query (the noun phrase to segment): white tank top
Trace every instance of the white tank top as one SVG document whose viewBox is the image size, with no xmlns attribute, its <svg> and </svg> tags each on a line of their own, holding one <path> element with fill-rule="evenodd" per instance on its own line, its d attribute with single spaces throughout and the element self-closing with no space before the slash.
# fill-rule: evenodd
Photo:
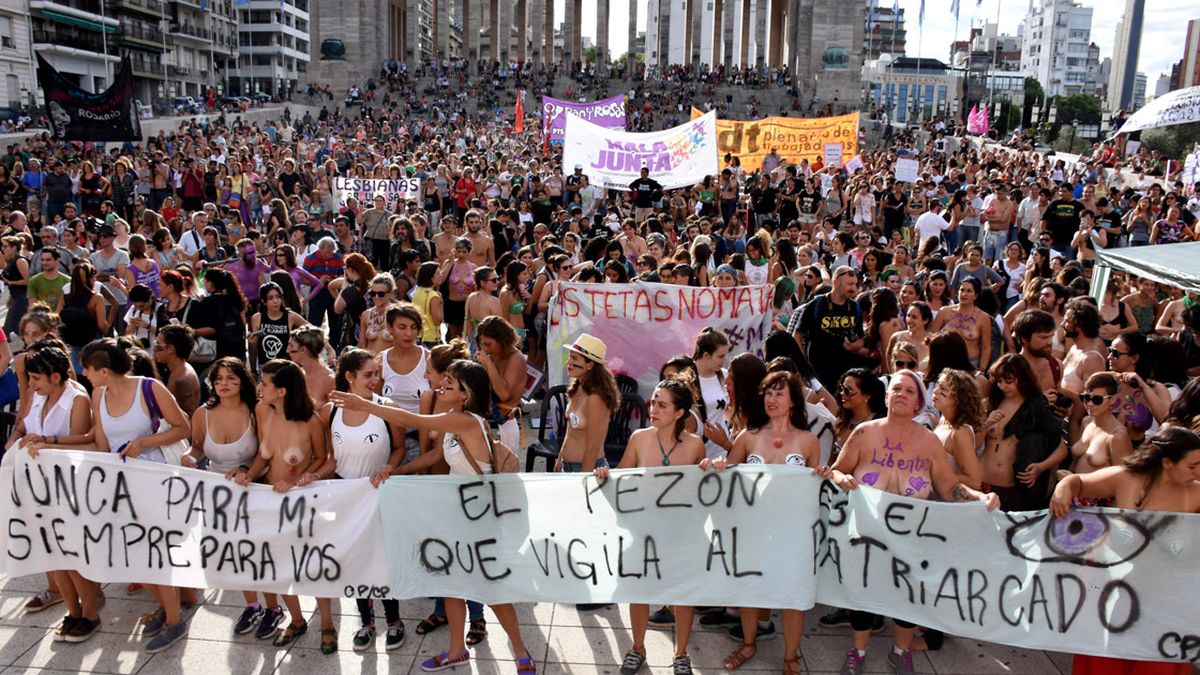
<svg viewBox="0 0 1200 675">
<path fill-rule="evenodd" d="M 762 265 L 757 265 L 747 261 L 744 267 L 744 272 L 748 285 L 764 285 L 768 282 L 769 276 L 769 262 Z"/>
<path fill-rule="evenodd" d="M 361 425 L 351 426 L 344 422 L 344 411 L 335 407 L 332 414 L 330 427 L 333 453 L 336 463 L 336 473 L 340 478 L 351 479 L 368 477 L 386 465 L 391 452 L 391 435 L 387 423 L 380 417 L 370 414 Z M 377 395 L 372 395 L 374 402 L 384 404 L 388 399 Z"/>
<path fill-rule="evenodd" d="M 443 459 L 449 465 L 450 475 L 459 475 L 474 476 L 492 473 L 492 466 L 490 462 L 477 462 L 479 469 L 478 473 L 470 459 L 466 456 L 457 436 L 451 433 L 445 433 L 443 437 Z M 480 425 L 486 439 L 489 438 L 487 425 L 481 417 L 469 412 Z"/>
<path fill-rule="evenodd" d="M 382 352 L 382 393 L 403 410 L 414 414 L 419 413 L 419 406 L 421 391 L 429 389 L 429 383 L 425 376 L 427 351 L 422 347 L 419 361 L 410 372 L 404 374 L 398 373 L 392 369 L 389 362 L 390 348 Z"/>
<path fill-rule="evenodd" d="M 81 396 L 88 397 L 85 389 L 74 380 L 69 380 L 60 398 L 46 414 L 44 420 L 42 414 L 48 398 L 40 394 L 34 394 L 29 412 L 24 419 L 24 424 L 27 434 L 45 437 L 56 436 L 71 436 L 71 413 L 74 405 L 75 399 Z"/>
<path fill-rule="evenodd" d="M 151 427 L 151 419 L 146 405 L 143 400 L 141 382 L 149 378 L 134 378 L 138 381 L 135 387 L 135 397 L 128 411 L 119 416 L 110 415 L 106 401 L 107 387 L 102 391 L 99 405 L 102 428 L 109 444 L 109 452 L 118 453 L 132 440 L 153 435 L 157 431 Z M 160 448 L 155 447 L 146 449 L 139 455 L 138 459 L 161 463 L 165 463 L 165 458 Z"/>
<path fill-rule="evenodd" d="M 245 432 L 235 441 L 228 443 L 219 443 L 213 439 L 210 429 L 210 420 L 211 410 L 206 410 L 204 453 L 209 460 L 208 470 L 224 474 L 237 467 L 251 464 L 258 452 L 258 440 L 253 431 L 253 422 L 248 422 Z"/>
</svg>

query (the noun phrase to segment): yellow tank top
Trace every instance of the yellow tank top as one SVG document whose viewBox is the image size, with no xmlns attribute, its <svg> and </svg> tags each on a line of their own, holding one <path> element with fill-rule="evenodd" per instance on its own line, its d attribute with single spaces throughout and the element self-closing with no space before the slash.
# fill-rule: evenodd
<svg viewBox="0 0 1200 675">
<path fill-rule="evenodd" d="M 414 293 L 412 298 L 413 302 L 420 310 L 423 316 L 421 339 L 422 342 L 438 342 L 440 333 L 440 326 L 433 323 L 430 317 L 430 306 L 433 298 L 440 298 L 440 294 L 432 288 L 428 287 L 418 287 Z"/>
</svg>

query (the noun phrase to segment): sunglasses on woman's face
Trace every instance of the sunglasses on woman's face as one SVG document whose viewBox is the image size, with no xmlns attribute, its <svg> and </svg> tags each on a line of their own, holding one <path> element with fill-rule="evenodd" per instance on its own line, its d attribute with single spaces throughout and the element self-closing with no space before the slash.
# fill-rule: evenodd
<svg viewBox="0 0 1200 675">
<path fill-rule="evenodd" d="M 843 386 L 839 390 L 840 394 L 842 398 L 849 398 L 855 396 L 858 392 Z"/>
<path fill-rule="evenodd" d="M 917 361 L 913 360 L 898 360 L 893 361 L 897 369 L 914 369 L 917 365 Z"/>
<path fill-rule="evenodd" d="M 386 297 L 389 293 L 386 291 L 377 291 L 373 290 L 369 291 L 369 295 L 374 298 L 379 298 Z"/>
<path fill-rule="evenodd" d="M 1108 395 L 1087 395 L 1085 394 L 1080 396 L 1080 400 L 1085 403 L 1089 403 L 1093 405 L 1101 405 L 1108 399 Z"/>
</svg>

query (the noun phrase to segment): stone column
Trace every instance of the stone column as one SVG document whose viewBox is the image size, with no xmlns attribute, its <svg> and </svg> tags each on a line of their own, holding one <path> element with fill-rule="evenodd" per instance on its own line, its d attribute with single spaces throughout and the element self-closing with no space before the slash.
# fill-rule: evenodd
<svg viewBox="0 0 1200 675">
<path fill-rule="evenodd" d="M 499 38 L 497 28 L 499 20 L 499 8 L 502 0 L 483 0 L 485 8 L 486 24 L 486 28 L 489 38 L 488 54 L 490 59 L 494 61 L 499 59 Z"/>
<path fill-rule="evenodd" d="M 769 43 L 768 64 L 773 68 L 782 65 L 783 54 L 786 30 L 787 5 L 784 0 L 772 0 L 770 4 L 769 27 L 769 33 L 772 37 Z"/>
<path fill-rule="evenodd" d="M 545 17 L 547 0 L 529 0 L 529 8 L 527 19 L 529 23 L 529 41 L 530 45 L 527 58 L 535 67 L 545 62 L 545 53 L 544 49 L 545 37 Z"/>
<path fill-rule="evenodd" d="M 559 60 L 555 50 L 555 41 L 554 37 L 556 24 L 555 13 L 555 5 L 554 0 L 544 0 L 545 14 L 545 21 L 543 25 L 544 31 L 543 61 L 549 65 L 555 63 Z"/>
<path fill-rule="evenodd" d="M 403 0 L 403 13 L 404 23 L 402 28 L 404 35 L 404 50 L 401 57 L 412 68 L 416 67 L 421 61 L 419 45 L 420 13 L 420 0 Z"/>
<path fill-rule="evenodd" d="M 515 3 L 510 0 L 494 0 L 496 9 L 493 15 L 497 18 L 493 23 L 494 44 L 493 51 L 496 55 L 495 58 L 505 65 L 508 61 L 511 53 L 511 42 L 512 26 L 515 9 Z"/>
<path fill-rule="evenodd" d="M 628 25 L 627 50 L 627 71 L 631 78 L 636 68 L 635 46 L 637 33 L 638 5 L 638 0 L 630 0 L 630 13 Z M 650 46 L 648 40 L 644 46 L 644 51 L 650 51 Z M 649 8 L 653 8 L 653 3 L 651 3 Z"/>
<path fill-rule="evenodd" d="M 751 63 L 750 57 L 751 31 L 751 7 L 752 0 L 742 0 L 741 4 L 738 28 L 740 35 L 740 41 L 737 65 L 744 66 Z"/>
<path fill-rule="evenodd" d="M 736 11 L 740 3 L 739 0 L 723 0 L 723 12 L 721 20 L 722 29 L 717 38 L 722 42 L 722 62 L 727 69 L 733 67 L 735 59 L 735 50 L 734 46 L 735 34 L 739 32 L 736 21 Z"/>
<path fill-rule="evenodd" d="M 597 0 L 597 21 L 596 36 L 597 58 L 597 72 L 606 73 L 608 69 L 607 65 L 610 59 L 609 48 L 610 8 L 609 0 Z"/>
<path fill-rule="evenodd" d="M 450 0 L 435 0 L 434 7 L 434 26 L 435 30 L 434 39 L 434 55 L 440 61 L 448 57 L 449 51 L 450 21 Z"/>
<path fill-rule="evenodd" d="M 689 49 L 687 59 L 687 64 L 699 64 L 701 60 L 701 49 L 702 41 L 701 37 L 702 15 L 705 10 L 706 0 L 689 0 Z"/>
<path fill-rule="evenodd" d="M 480 44 L 480 28 L 483 17 L 482 6 L 480 0 L 461 0 L 463 35 L 463 44 L 467 59 L 472 62 L 480 58 L 479 48 Z"/>
<path fill-rule="evenodd" d="M 513 52 L 517 61 L 524 62 L 528 62 L 529 58 L 529 13 L 528 0 L 518 0 L 516 7 L 517 35 L 517 42 Z"/>
<path fill-rule="evenodd" d="M 581 37 L 580 33 L 581 23 L 581 2 L 577 0 L 565 0 L 565 13 L 563 25 L 563 60 L 569 69 L 574 62 L 582 62 L 583 58 L 581 51 Z"/>
<path fill-rule="evenodd" d="M 755 14 L 754 19 L 755 26 L 754 33 L 755 37 L 754 66 L 759 69 L 765 64 L 767 55 L 768 35 L 768 17 L 770 0 L 756 0 Z"/>
</svg>

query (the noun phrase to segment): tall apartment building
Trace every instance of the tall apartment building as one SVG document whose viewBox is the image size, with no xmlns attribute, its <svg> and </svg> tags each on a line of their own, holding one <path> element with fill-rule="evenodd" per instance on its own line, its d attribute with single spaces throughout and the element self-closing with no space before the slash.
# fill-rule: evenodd
<svg viewBox="0 0 1200 675">
<path fill-rule="evenodd" d="M 1146 74 L 1141 72 L 1136 72 L 1134 79 L 1134 84 L 1130 110 L 1134 111 L 1139 109 L 1145 105 L 1148 85 L 1148 79 Z"/>
<path fill-rule="evenodd" d="M 865 25 L 865 35 L 863 45 L 864 58 L 868 60 L 877 58 L 883 54 L 890 54 L 894 56 L 902 56 L 906 54 L 906 36 L 905 13 L 902 7 L 898 11 L 899 17 L 898 21 L 892 4 L 888 4 L 885 0 L 868 0 L 868 14 Z M 887 6 L 877 6 L 882 4 Z"/>
<path fill-rule="evenodd" d="M 120 28 L 119 19 L 109 15 L 101 0 L 29 0 L 29 16 L 34 51 L 42 55 L 69 81 L 86 90 L 95 92 L 105 89 L 119 64 L 119 51 L 116 36 Z"/>
<path fill-rule="evenodd" d="M 1193 86 L 1200 86 L 1200 17 L 1188 21 L 1183 57 L 1179 64 L 1178 74 L 1174 79 L 1174 88 L 1185 88 Z"/>
<path fill-rule="evenodd" d="M 1039 81 L 1049 96 L 1088 92 L 1088 71 L 1092 8 L 1082 6 L 1075 0 L 1032 0 L 1022 24 L 1023 38 L 1021 68 Z"/>
<path fill-rule="evenodd" d="M 169 38 L 170 18 L 170 4 L 168 0 L 116 0 L 109 4 L 120 24 L 120 31 L 114 37 L 121 56 L 129 55 L 133 72 L 135 97 L 144 102 L 149 103 L 159 97 L 166 97 L 170 95 L 166 85 L 167 77 L 165 59 L 175 42 Z"/>
<path fill-rule="evenodd" d="M 224 94 L 224 83 L 231 69 L 237 66 L 238 43 L 237 24 L 232 0 L 171 0 L 169 31 L 173 46 L 167 57 L 167 96 L 188 95 L 201 99 L 209 86 Z"/>
<path fill-rule="evenodd" d="M 1110 77 L 1108 81 L 1108 95 L 1105 100 L 1107 109 L 1111 111 L 1122 109 L 1132 109 L 1134 83 L 1142 36 L 1145 0 L 1126 0 L 1124 14 L 1117 26 L 1114 44 Z"/>
<path fill-rule="evenodd" d="M 3 84 L 0 90 L 0 106 L 16 107 L 22 105 L 29 105 L 33 100 L 36 89 L 36 74 L 31 63 L 29 17 L 24 0 L 0 0 L 0 74 L 3 78 Z"/>
<path fill-rule="evenodd" d="M 296 91 L 308 70 L 311 49 L 309 33 L 310 29 L 309 0 L 250 0 L 237 7 L 239 56 L 235 68 L 230 74 L 230 89 L 240 95 L 248 96 L 257 93 L 283 97 Z"/>
</svg>

